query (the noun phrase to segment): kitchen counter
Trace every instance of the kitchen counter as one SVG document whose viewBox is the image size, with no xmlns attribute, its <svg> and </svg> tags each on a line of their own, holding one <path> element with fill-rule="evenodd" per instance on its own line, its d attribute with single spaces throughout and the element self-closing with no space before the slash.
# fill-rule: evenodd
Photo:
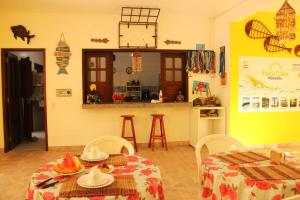
<svg viewBox="0 0 300 200">
<path fill-rule="evenodd" d="M 167 107 L 192 107 L 192 102 L 187 102 L 175 103 L 169 102 L 171 103 L 151 103 L 133 102 L 127 102 L 123 103 L 116 103 L 98 104 L 82 104 L 82 108 L 84 109 L 88 109 L 105 108 L 146 108 Z"/>
</svg>

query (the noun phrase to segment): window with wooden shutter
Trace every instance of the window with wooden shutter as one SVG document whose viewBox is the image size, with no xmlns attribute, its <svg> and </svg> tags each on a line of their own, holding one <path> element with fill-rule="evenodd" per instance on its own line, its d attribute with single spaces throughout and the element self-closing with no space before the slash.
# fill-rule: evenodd
<svg viewBox="0 0 300 200">
<path fill-rule="evenodd" d="M 184 65 L 185 67 L 185 53 L 161 53 L 161 72 L 162 86 L 163 96 L 165 97 L 165 101 L 170 102 L 174 102 L 176 99 L 176 97 L 178 89 L 182 89 L 185 97 L 185 99 L 187 99 L 186 94 L 186 75 Z"/>
<path fill-rule="evenodd" d="M 97 94 L 99 95 L 102 102 L 111 102 L 112 92 L 113 79 L 112 72 L 112 60 L 113 56 L 112 53 L 108 52 L 86 52 L 84 59 L 85 59 L 85 67 L 84 65 L 85 73 L 85 98 L 88 93 L 89 93 L 90 88 L 89 90 L 91 84 L 96 84 L 97 90 Z"/>
</svg>

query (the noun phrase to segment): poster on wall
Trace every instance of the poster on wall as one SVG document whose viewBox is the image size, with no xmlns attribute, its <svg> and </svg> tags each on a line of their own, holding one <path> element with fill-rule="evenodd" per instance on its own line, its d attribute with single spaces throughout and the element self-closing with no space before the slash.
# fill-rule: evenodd
<svg viewBox="0 0 300 200">
<path fill-rule="evenodd" d="M 243 56 L 239 58 L 239 67 L 238 71 L 239 81 L 238 89 L 239 99 L 239 112 L 279 112 L 300 111 L 300 58 L 283 58 L 261 57 L 247 57 Z"/>
</svg>

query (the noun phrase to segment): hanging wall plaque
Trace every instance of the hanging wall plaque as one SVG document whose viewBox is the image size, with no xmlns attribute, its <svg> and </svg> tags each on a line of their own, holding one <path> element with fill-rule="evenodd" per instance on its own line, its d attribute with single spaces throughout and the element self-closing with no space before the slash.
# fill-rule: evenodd
<svg viewBox="0 0 300 200">
<path fill-rule="evenodd" d="M 225 68 L 225 46 L 221 46 L 223 47 L 220 47 L 220 68 L 219 72 L 221 83 L 221 85 L 226 85 L 227 79 L 227 74 Z"/>
<path fill-rule="evenodd" d="M 278 11 L 276 14 L 276 25 L 277 35 L 280 42 L 283 43 L 287 41 L 294 40 L 295 40 L 296 36 L 296 14 L 295 9 L 291 7 L 287 0 L 285 0 L 284 4 L 282 6 Z"/>
<path fill-rule="evenodd" d="M 132 55 L 132 72 L 141 72 L 142 70 L 142 56 L 140 52 L 133 52 Z"/>
<path fill-rule="evenodd" d="M 68 74 L 66 70 L 67 65 L 68 67 L 70 57 L 71 55 L 70 49 L 66 42 L 65 43 L 65 38 L 63 32 L 61 35 L 60 41 L 58 43 L 58 47 L 57 45 L 55 53 L 56 59 L 56 64 L 58 65 L 59 69 L 58 73 L 56 74 Z"/>
</svg>

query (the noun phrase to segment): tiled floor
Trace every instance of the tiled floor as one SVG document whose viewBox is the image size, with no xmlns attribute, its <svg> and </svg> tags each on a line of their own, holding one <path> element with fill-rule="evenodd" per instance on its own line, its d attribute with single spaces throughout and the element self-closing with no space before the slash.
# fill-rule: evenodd
<svg viewBox="0 0 300 200">
<path fill-rule="evenodd" d="M 176 147 L 170 147 L 168 152 L 166 150 L 157 148 L 154 152 L 147 148 L 139 148 L 138 156 L 139 155 L 152 160 L 158 165 L 161 170 L 164 186 L 166 200 L 197 200 L 198 189 L 196 165 L 194 149 L 188 146 Z M 65 151 L 48 151 L 50 152 L 38 151 L 25 150 L 21 151 L 15 151 L 5 154 L 0 152 L 0 200 L 24 200 L 25 194 L 29 181 L 29 179 L 33 171 L 41 165 L 64 155 Z M 300 151 L 300 147 L 296 147 L 292 148 L 283 148 L 284 150 L 293 151 Z M 266 149 L 264 150 L 260 150 L 260 152 L 270 151 Z M 79 151 L 74 151 L 74 153 L 79 153 Z"/>
<path fill-rule="evenodd" d="M 43 151 L 45 148 L 45 132 L 41 131 L 39 132 L 33 132 L 32 135 L 33 136 L 38 138 L 38 140 L 34 142 L 24 141 L 13 150 L 14 151 L 22 151 L 26 150 L 39 151 Z"/>
<path fill-rule="evenodd" d="M 193 148 L 186 146 L 180 147 L 169 147 L 169 152 L 158 148 L 153 152 L 147 148 L 139 148 L 138 156 L 139 155 L 152 160 L 158 165 L 161 170 L 164 186 L 166 200 L 197 200 L 197 190 L 198 186 L 197 181 L 196 163 Z M 33 171 L 41 165 L 64 155 L 64 151 L 51 151 L 47 152 L 39 151 L 30 151 L 15 151 L 4 154 L 5 153 L 0 153 L 0 200 L 24 200 L 26 191 L 29 181 L 29 179 Z"/>
</svg>

